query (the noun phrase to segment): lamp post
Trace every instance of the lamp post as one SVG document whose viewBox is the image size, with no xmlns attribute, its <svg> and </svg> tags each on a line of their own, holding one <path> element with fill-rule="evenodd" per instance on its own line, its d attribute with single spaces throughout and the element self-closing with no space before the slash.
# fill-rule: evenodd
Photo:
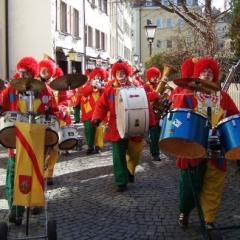
<svg viewBox="0 0 240 240">
<path fill-rule="evenodd" d="M 149 43 L 149 57 L 151 57 L 152 53 L 152 45 L 154 38 L 155 33 L 157 26 L 158 25 L 153 25 L 152 22 L 152 20 L 150 23 L 145 26 L 144 26 L 146 33 L 147 40 Z"/>
</svg>

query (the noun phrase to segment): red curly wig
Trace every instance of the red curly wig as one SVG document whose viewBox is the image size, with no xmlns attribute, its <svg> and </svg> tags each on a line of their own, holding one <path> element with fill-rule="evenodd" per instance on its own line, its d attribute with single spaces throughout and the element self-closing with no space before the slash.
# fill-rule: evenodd
<svg viewBox="0 0 240 240">
<path fill-rule="evenodd" d="M 198 59 L 194 57 L 190 57 L 188 58 L 182 63 L 181 68 L 181 74 L 183 78 L 189 78 L 193 77 L 193 75 L 196 62 L 197 64 Z"/>
<path fill-rule="evenodd" d="M 146 72 L 146 79 L 149 80 L 154 76 L 157 76 L 159 79 L 161 75 L 161 72 L 158 68 L 154 67 L 150 67 Z"/>
<path fill-rule="evenodd" d="M 93 69 L 89 76 L 90 76 L 90 79 L 93 80 L 94 79 L 96 75 L 100 75 L 101 79 L 101 80 L 105 79 L 105 69 L 104 69 L 100 67 L 95 67 L 97 68 Z"/>
<path fill-rule="evenodd" d="M 63 76 L 64 74 L 61 68 L 60 67 L 56 67 L 55 70 L 55 72 L 52 76 L 53 79 Z"/>
<path fill-rule="evenodd" d="M 219 80 L 219 75 L 220 69 L 218 64 L 216 60 L 212 58 L 208 57 L 209 58 L 205 57 L 207 58 L 202 58 L 199 60 L 198 61 L 195 66 L 194 71 L 193 77 L 199 78 L 201 72 L 205 69 L 211 68 L 210 69 L 212 70 L 213 74 L 213 82 L 218 82 Z"/>
<path fill-rule="evenodd" d="M 128 64 L 126 64 L 128 63 L 124 61 L 120 59 L 121 60 L 119 60 L 112 65 L 112 75 L 115 79 L 116 75 L 116 71 L 123 70 L 125 72 L 126 76 L 126 77 L 130 76 L 131 72 L 130 74 L 130 69 Z"/>
<path fill-rule="evenodd" d="M 40 72 L 41 68 L 47 68 L 51 76 L 55 73 L 55 63 L 52 61 L 48 59 L 44 59 L 40 61 L 39 64 L 39 70 Z"/>
<path fill-rule="evenodd" d="M 36 59 L 32 57 L 25 57 L 21 59 L 17 64 L 17 70 L 19 71 L 20 69 L 24 69 L 29 72 L 30 72 L 33 77 L 37 77 L 39 68 L 38 65 L 38 63 Z"/>
</svg>

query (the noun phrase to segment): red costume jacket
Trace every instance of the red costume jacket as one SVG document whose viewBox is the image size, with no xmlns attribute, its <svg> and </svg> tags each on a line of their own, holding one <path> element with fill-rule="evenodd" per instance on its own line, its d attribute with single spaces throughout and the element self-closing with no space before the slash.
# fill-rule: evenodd
<svg viewBox="0 0 240 240">
<path fill-rule="evenodd" d="M 109 131 L 106 132 L 105 137 L 107 140 L 112 141 L 117 141 L 121 140 L 117 127 L 116 118 L 115 102 L 116 92 L 120 85 L 117 80 L 111 80 L 105 87 L 105 89 L 103 93 L 96 104 L 95 109 L 92 116 L 92 120 L 96 119 L 100 119 L 101 121 L 104 119 L 108 112 L 110 113 L 109 120 Z M 150 107 L 149 114 L 149 125 L 154 127 L 155 123 L 154 116 L 152 111 Z M 141 141 L 143 137 L 133 137 L 135 138 L 130 138 L 136 141 Z M 126 83 L 124 86 L 131 86 L 131 83 L 128 79 Z"/>
</svg>

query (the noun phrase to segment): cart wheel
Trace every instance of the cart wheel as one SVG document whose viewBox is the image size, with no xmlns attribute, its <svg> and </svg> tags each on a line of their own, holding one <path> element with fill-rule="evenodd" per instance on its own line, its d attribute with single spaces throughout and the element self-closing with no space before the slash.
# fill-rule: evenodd
<svg viewBox="0 0 240 240">
<path fill-rule="evenodd" d="M 0 224 L 0 240 L 7 240 L 8 231 L 8 227 L 7 223 L 3 222 L 1 223 Z"/>
<path fill-rule="evenodd" d="M 223 238 L 219 231 L 217 230 L 213 230 L 209 231 L 209 236 L 210 240 L 223 240 Z"/>
<path fill-rule="evenodd" d="M 56 225 L 56 221 L 54 220 L 48 220 L 47 225 L 47 234 L 48 240 L 57 240 L 57 236 Z"/>
</svg>

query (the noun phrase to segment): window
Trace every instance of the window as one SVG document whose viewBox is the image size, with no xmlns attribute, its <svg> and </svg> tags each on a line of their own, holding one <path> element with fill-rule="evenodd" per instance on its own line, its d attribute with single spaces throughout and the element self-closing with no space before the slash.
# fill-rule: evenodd
<svg viewBox="0 0 240 240">
<path fill-rule="evenodd" d="M 93 31 L 92 27 L 88 26 L 87 33 L 88 31 L 88 39 L 87 43 L 88 47 L 93 47 Z"/>
<path fill-rule="evenodd" d="M 179 27 L 183 26 L 183 19 L 179 18 L 177 20 L 177 26 Z"/>
<path fill-rule="evenodd" d="M 157 40 L 156 46 L 157 48 L 161 48 L 162 42 L 161 40 Z"/>
<path fill-rule="evenodd" d="M 163 0 L 162 3 L 164 6 L 169 6 L 169 4 L 168 0 Z"/>
<path fill-rule="evenodd" d="M 66 33 L 67 33 L 67 7 L 66 3 L 61 1 L 60 10 L 60 28 L 61 32 Z"/>
<path fill-rule="evenodd" d="M 167 48 L 172 48 L 172 40 L 167 40 Z"/>
<path fill-rule="evenodd" d="M 79 11 L 75 9 L 73 11 L 73 36 L 78 37 L 79 37 Z"/>
<path fill-rule="evenodd" d="M 96 49 L 100 49 L 100 31 L 96 29 L 95 32 L 95 45 Z"/>
<path fill-rule="evenodd" d="M 156 22 L 156 24 L 158 28 L 162 28 L 162 20 L 161 19 L 157 19 Z"/>
<path fill-rule="evenodd" d="M 189 6 L 193 5 L 193 1 L 191 0 L 186 0 L 186 4 Z"/>
<path fill-rule="evenodd" d="M 166 22 L 167 28 L 171 28 L 172 26 L 172 19 L 167 19 Z"/>
</svg>

